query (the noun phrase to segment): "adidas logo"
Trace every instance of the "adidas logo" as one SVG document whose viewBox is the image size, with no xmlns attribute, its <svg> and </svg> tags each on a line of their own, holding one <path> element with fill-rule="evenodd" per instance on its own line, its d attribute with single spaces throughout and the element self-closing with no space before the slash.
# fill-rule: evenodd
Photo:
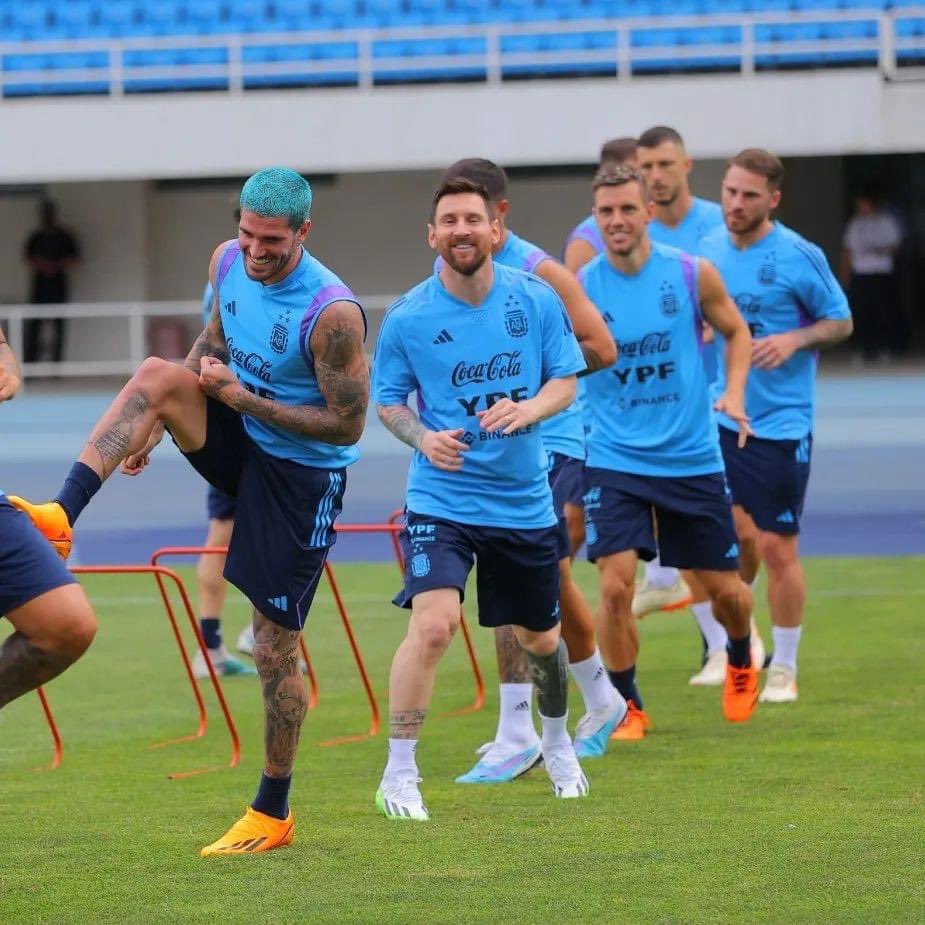
<svg viewBox="0 0 925 925">
<path fill-rule="evenodd" d="M 433 345 L 443 344 L 453 342 L 454 338 L 452 336 L 446 329 L 442 329 L 433 340 Z"/>
<path fill-rule="evenodd" d="M 514 710 L 522 712 L 530 709 L 530 705 L 528 701 L 525 700 L 520 702 L 515 706 Z"/>
<path fill-rule="evenodd" d="M 739 554 L 739 548 L 737 543 L 733 543 L 725 554 L 725 558 L 736 558 Z"/>
<path fill-rule="evenodd" d="M 608 323 L 614 323 L 614 318 L 611 313 L 605 311 L 603 314 L 603 319 Z"/>
<path fill-rule="evenodd" d="M 596 672 L 593 680 L 596 681 L 600 680 L 604 673 L 604 668 L 598 668 Z"/>
<path fill-rule="evenodd" d="M 793 513 L 789 510 L 787 510 L 777 516 L 776 521 L 780 523 L 792 524 L 796 522 Z"/>
<path fill-rule="evenodd" d="M 233 316 L 236 316 L 236 301 L 225 302 L 224 308 L 227 313 Z"/>
<path fill-rule="evenodd" d="M 275 608 L 281 611 L 286 611 L 288 608 L 288 600 L 286 595 L 278 597 L 268 598 L 268 602 Z"/>
</svg>

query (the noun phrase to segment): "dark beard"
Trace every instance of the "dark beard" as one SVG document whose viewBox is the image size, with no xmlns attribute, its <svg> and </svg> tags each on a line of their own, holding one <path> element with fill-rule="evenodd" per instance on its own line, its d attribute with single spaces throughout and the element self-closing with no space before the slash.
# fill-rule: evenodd
<svg viewBox="0 0 925 925">
<path fill-rule="evenodd" d="M 486 253 L 480 254 L 472 263 L 464 266 L 458 264 L 452 254 L 451 246 L 443 256 L 444 261 L 455 271 L 465 276 L 472 276 L 482 267 L 490 255 Z"/>
<path fill-rule="evenodd" d="M 281 272 L 292 258 L 296 251 L 301 246 L 297 241 L 288 253 L 284 254 L 276 261 L 271 272 L 265 274 L 266 278 L 271 278 Z M 246 275 L 253 280 L 253 277 L 247 271 L 247 263 L 246 260 L 244 266 Z"/>
</svg>

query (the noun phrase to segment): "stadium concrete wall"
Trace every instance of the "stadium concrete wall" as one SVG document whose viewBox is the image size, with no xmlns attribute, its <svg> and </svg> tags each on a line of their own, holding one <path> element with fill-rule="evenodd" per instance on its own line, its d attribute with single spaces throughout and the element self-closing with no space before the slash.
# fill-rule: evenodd
<svg viewBox="0 0 925 925">
<path fill-rule="evenodd" d="M 918 151 L 925 149 L 925 82 L 889 83 L 875 69 L 733 75 L 547 81 L 392 88 L 251 92 L 238 96 L 221 93 L 133 96 L 111 101 L 107 98 L 0 102 L 0 137 L 18 142 L 4 147 L 0 183 L 245 175 L 268 162 L 285 162 L 312 174 L 435 168 L 456 158 L 462 150 L 479 150 L 508 165 L 583 163 L 606 136 L 635 133 L 656 122 L 678 126 L 696 156 L 722 158 L 746 143 L 768 147 L 785 156 Z"/>
</svg>

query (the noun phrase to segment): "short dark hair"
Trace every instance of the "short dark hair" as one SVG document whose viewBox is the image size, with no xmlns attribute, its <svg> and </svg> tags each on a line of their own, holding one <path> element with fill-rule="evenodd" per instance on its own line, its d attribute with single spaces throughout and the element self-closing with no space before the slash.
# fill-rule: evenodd
<svg viewBox="0 0 925 925">
<path fill-rule="evenodd" d="M 463 177 L 453 176 L 444 179 L 434 193 L 430 219 L 433 223 L 439 201 L 446 196 L 453 195 L 471 193 L 478 195 L 482 198 L 485 204 L 489 219 L 494 219 L 494 208 L 488 191 L 482 183 Z"/>
<path fill-rule="evenodd" d="M 738 166 L 751 172 L 765 177 L 768 187 L 773 191 L 778 190 L 782 185 L 785 174 L 785 169 L 780 159 L 767 150 L 759 148 L 746 148 L 727 162 L 727 169 L 732 166 Z"/>
<path fill-rule="evenodd" d="M 624 164 L 626 161 L 636 158 L 637 139 L 630 137 L 621 137 L 606 141 L 601 148 L 599 162 L 600 166 L 611 165 L 615 166 Z"/>
<path fill-rule="evenodd" d="M 490 160 L 482 158 L 466 158 L 458 161 L 445 170 L 443 180 L 453 177 L 461 177 L 475 182 L 484 187 L 493 203 L 506 198 L 507 194 L 507 175 L 503 168 Z"/>
<path fill-rule="evenodd" d="M 592 194 L 602 187 L 615 187 L 635 182 L 639 186 L 644 202 L 648 202 L 648 189 L 644 175 L 637 169 L 627 165 L 617 165 L 615 166 L 604 166 L 597 173 L 592 184 Z"/>
<path fill-rule="evenodd" d="M 666 126 L 655 126 L 642 133 L 639 137 L 637 144 L 638 148 L 654 148 L 666 142 L 671 142 L 684 149 L 684 143 L 682 138 L 678 131 L 673 128 Z"/>
</svg>

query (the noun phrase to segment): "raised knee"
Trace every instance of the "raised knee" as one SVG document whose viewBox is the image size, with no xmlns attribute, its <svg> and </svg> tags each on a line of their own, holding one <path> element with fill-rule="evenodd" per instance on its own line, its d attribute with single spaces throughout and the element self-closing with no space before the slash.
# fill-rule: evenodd
<svg viewBox="0 0 925 925">
<path fill-rule="evenodd" d="M 53 634 L 44 641 L 48 649 L 59 655 L 75 660 L 81 656 L 89 647 L 95 637 L 98 627 L 98 622 L 92 610 L 87 606 L 66 615 L 56 622 Z"/>
</svg>

